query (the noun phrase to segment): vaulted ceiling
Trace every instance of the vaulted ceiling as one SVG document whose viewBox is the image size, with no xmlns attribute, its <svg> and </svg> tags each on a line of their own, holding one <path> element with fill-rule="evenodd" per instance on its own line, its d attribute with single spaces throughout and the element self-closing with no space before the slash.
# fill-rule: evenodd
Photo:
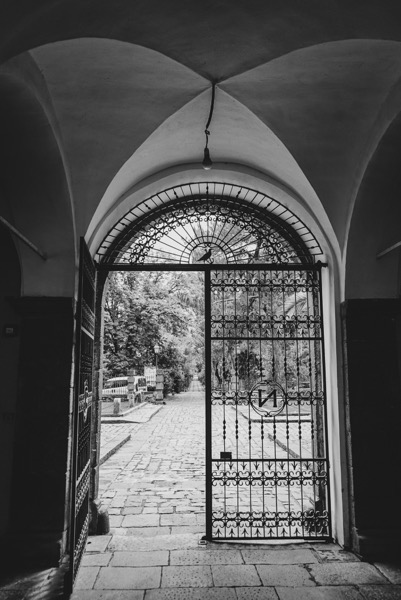
<svg viewBox="0 0 401 600">
<path fill-rule="evenodd" d="M 133 187 L 164 171 L 175 170 L 178 183 L 180 168 L 201 169 L 204 141 L 204 130 L 210 106 L 211 80 L 217 83 L 215 109 L 210 129 L 210 151 L 216 168 L 236 168 L 272 178 L 292 192 L 319 222 L 338 257 L 346 252 L 353 211 L 363 178 L 383 136 L 399 112 L 401 104 L 401 26 L 399 1 L 353 0 L 279 0 L 222 0 L 195 2 L 188 0 L 47 0 L 39 2 L 4 0 L 0 9 L 0 90 L 16 111 L 18 97 L 20 112 L 32 120 L 15 134 L 5 105 L 1 117 L 7 127 L 6 140 L 16 136 L 38 142 L 45 161 L 57 145 L 65 174 L 54 189 L 64 196 L 68 188 L 75 232 L 90 237 Z M 31 197 L 41 203 L 43 180 L 31 182 Z M 32 148 L 32 156 L 39 160 L 38 154 Z"/>
</svg>

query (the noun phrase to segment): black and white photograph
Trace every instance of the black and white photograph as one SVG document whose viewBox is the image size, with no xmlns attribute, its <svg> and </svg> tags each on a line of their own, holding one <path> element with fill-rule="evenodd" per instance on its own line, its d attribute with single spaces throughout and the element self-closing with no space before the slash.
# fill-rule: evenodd
<svg viewBox="0 0 401 600">
<path fill-rule="evenodd" d="M 401 0 L 0 0 L 0 600 L 401 600 L 401 306 Z"/>
</svg>

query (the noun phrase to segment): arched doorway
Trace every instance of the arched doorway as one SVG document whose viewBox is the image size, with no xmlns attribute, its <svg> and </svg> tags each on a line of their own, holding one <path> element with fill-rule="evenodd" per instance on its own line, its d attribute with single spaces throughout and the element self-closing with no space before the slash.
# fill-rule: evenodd
<svg viewBox="0 0 401 600">
<path fill-rule="evenodd" d="M 251 189 L 222 183 L 198 182 L 168 189 L 149 197 L 122 217 L 105 238 L 97 252 L 98 270 L 104 273 L 113 270 L 201 270 L 205 273 L 206 351 L 206 465 L 207 509 L 206 538 L 211 539 L 322 539 L 331 536 L 329 490 L 321 285 L 321 248 L 309 229 L 290 210 L 274 199 Z M 239 425 L 244 419 L 247 423 L 246 430 Z"/>
<path fill-rule="evenodd" d="M 171 188 L 146 199 L 121 218 L 99 247 L 95 264 L 98 275 L 97 298 L 101 299 L 108 272 L 122 270 L 156 270 L 203 271 L 205 280 L 206 508 L 206 538 L 210 540 L 326 539 L 331 537 L 321 274 L 322 266 L 320 245 L 307 227 L 294 213 L 274 199 L 251 189 L 232 185 L 204 182 Z M 82 508 L 90 494 L 88 479 L 90 448 L 88 437 L 88 410 L 94 435 L 99 425 L 95 410 L 91 411 L 91 397 L 96 398 L 99 383 L 91 392 L 88 375 L 88 355 L 96 330 L 90 306 L 94 306 L 93 272 L 89 265 L 89 254 L 82 249 L 81 267 L 82 339 L 76 399 L 79 405 L 76 435 L 77 455 L 76 500 L 81 510 L 72 509 L 76 516 L 75 551 L 78 566 L 87 524 Z M 92 498 L 96 497 L 97 464 L 92 455 Z M 98 301 L 97 326 L 100 340 L 101 309 Z M 100 351 L 96 355 L 95 368 L 101 372 Z"/>
<path fill-rule="evenodd" d="M 122 217 L 100 245 L 96 258 L 98 277 L 97 299 L 101 298 L 107 274 L 113 270 L 198 270 L 204 272 L 205 284 L 206 539 L 213 540 L 329 539 L 331 534 L 321 273 L 322 267 L 320 245 L 305 224 L 275 199 L 248 188 L 225 184 L 199 182 L 168 189 L 146 199 Z M 98 470 L 90 438 L 90 430 L 96 435 L 99 420 L 96 409 L 97 385 L 91 390 L 92 351 L 97 329 L 100 340 L 101 309 L 99 301 L 95 318 L 95 268 L 84 245 L 81 250 L 80 291 L 76 391 L 71 550 L 73 560 L 71 584 L 78 569 L 89 525 L 89 497 L 96 498 Z"/>
</svg>

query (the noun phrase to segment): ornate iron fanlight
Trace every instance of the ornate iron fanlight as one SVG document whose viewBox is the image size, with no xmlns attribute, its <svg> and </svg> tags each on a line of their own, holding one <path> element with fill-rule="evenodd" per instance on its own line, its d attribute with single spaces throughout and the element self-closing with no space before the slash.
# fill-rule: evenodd
<svg viewBox="0 0 401 600">
<path fill-rule="evenodd" d="M 203 182 L 174 187 L 148 198 L 127 213 L 108 234 L 98 250 L 97 259 L 102 264 L 123 266 L 150 263 L 184 264 L 311 263 L 314 256 L 321 254 L 321 248 L 308 228 L 288 209 L 272 198 L 248 188 L 220 183 Z"/>
</svg>

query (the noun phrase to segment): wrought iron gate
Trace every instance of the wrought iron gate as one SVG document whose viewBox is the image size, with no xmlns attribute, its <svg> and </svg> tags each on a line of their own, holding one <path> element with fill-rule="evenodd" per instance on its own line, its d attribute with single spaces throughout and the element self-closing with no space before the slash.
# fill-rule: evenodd
<svg viewBox="0 0 401 600">
<path fill-rule="evenodd" d="M 70 594 L 81 560 L 88 535 L 89 519 L 90 457 L 90 442 L 92 399 L 93 360 L 94 343 L 95 305 L 95 268 L 87 247 L 83 239 L 81 239 L 80 263 L 78 297 L 76 316 L 76 351 L 73 423 L 73 445 L 71 491 L 70 561 L 69 577 L 67 579 L 67 589 Z"/>
<path fill-rule="evenodd" d="M 323 369 L 323 334 L 320 267 L 318 263 L 307 265 L 255 265 L 219 266 L 206 272 L 207 337 L 206 352 L 209 369 L 206 392 L 207 402 L 207 539 L 330 538 L 330 524 L 328 466 L 326 435 L 326 400 Z"/>
<path fill-rule="evenodd" d="M 207 420 L 206 489 L 207 539 L 330 538 L 330 520 L 323 329 L 321 290 L 321 263 L 315 261 L 323 251 L 310 229 L 286 206 L 259 191 L 228 183 L 206 181 L 175 186 L 147 198 L 127 212 L 105 237 L 97 252 L 100 270 L 151 268 L 199 269 L 205 272 L 206 306 L 206 414 Z"/>
</svg>

